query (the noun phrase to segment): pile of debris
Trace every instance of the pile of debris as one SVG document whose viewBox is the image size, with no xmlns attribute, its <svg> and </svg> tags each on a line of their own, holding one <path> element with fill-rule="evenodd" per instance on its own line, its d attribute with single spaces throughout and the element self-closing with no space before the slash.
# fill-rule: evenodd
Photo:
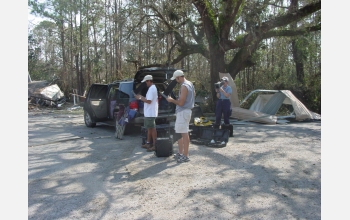
<svg viewBox="0 0 350 220">
<path fill-rule="evenodd" d="M 28 103 L 29 103 L 41 106 L 46 106 L 59 107 L 63 105 L 66 101 L 66 97 L 65 97 L 63 92 L 60 89 L 57 84 L 50 83 L 46 81 L 32 81 L 28 82 Z"/>
<path fill-rule="evenodd" d="M 272 90 L 258 89 L 251 92 L 243 101 L 239 102 L 237 90 L 236 86 L 232 78 L 229 73 L 219 73 L 220 77 L 221 78 L 225 76 L 229 78 L 229 84 L 232 89 L 232 96 L 230 97 L 232 112 L 231 117 L 238 119 L 239 122 L 248 122 L 248 121 L 261 123 L 265 124 L 269 124 L 284 123 L 292 121 L 315 121 L 321 120 L 321 115 L 317 113 L 310 111 L 299 99 L 295 97 L 291 91 L 287 90 Z M 249 107 L 249 109 L 243 108 L 243 104 L 250 98 L 254 98 L 253 94 L 255 95 L 255 99 Z M 288 114 L 281 114 L 282 106 L 288 109 Z"/>
</svg>

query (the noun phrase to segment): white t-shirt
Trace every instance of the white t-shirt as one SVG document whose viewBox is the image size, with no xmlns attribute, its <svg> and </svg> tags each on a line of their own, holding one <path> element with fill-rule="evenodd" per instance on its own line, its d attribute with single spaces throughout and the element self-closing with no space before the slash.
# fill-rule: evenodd
<svg viewBox="0 0 350 220">
<path fill-rule="evenodd" d="M 144 116 L 147 117 L 157 117 L 158 115 L 158 94 L 157 89 L 155 85 L 151 85 L 148 90 L 146 95 L 146 99 L 149 100 L 151 100 L 151 104 L 149 104 L 145 102 L 144 105 Z"/>
</svg>

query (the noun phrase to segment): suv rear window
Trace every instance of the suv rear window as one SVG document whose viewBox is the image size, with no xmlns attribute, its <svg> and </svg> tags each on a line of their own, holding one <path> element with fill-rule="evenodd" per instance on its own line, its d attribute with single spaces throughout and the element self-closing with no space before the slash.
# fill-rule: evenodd
<svg viewBox="0 0 350 220">
<path fill-rule="evenodd" d="M 90 93 L 90 98 L 93 99 L 104 99 L 106 98 L 107 90 L 108 89 L 107 85 L 94 85 L 92 88 L 91 92 Z"/>
<path fill-rule="evenodd" d="M 110 100 L 125 99 L 129 99 L 129 95 L 121 91 L 120 91 L 118 87 L 112 87 L 110 90 L 109 94 L 109 98 Z"/>
</svg>

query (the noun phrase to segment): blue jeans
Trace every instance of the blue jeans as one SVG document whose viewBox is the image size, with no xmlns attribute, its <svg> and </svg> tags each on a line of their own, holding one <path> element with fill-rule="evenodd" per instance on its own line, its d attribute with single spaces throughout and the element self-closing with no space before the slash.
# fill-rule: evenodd
<svg viewBox="0 0 350 220">
<path fill-rule="evenodd" d="M 224 124 L 231 124 L 229 123 L 229 119 L 231 112 L 231 103 L 229 99 L 219 99 L 216 104 L 216 108 L 215 112 L 216 118 L 215 124 L 218 125 L 220 125 L 221 121 L 222 113 L 224 117 Z"/>
</svg>

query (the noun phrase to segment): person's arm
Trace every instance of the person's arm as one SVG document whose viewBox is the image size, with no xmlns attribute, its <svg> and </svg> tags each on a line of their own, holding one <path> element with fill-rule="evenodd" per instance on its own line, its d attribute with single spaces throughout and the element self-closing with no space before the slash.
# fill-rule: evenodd
<svg viewBox="0 0 350 220">
<path fill-rule="evenodd" d="M 148 100 L 144 97 L 140 99 L 142 100 L 140 101 L 143 101 L 148 104 L 151 104 L 152 102 L 152 100 Z"/>
<path fill-rule="evenodd" d="M 220 92 L 222 92 L 225 97 L 228 98 L 230 97 L 230 93 L 226 93 L 223 89 L 224 88 L 220 87 Z M 219 97 L 220 97 L 220 96 L 219 95 Z"/>
<path fill-rule="evenodd" d="M 144 97 L 140 95 L 136 95 L 135 98 L 138 100 L 140 100 L 148 104 L 151 104 L 152 102 L 152 100 L 147 100 L 146 97 Z"/>
<path fill-rule="evenodd" d="M 175 100 L 169 96 L 168 95 L 167 101 L 170 102 L 174 103 L 176 105 L 183 106 L 185 102 L 188 92 L 188 91 L 187 87 L 183 85 L 182 87 L 181 85 L 181 94 L 179 99 L 177 100 Z"/>
<path fill-rule="evenodd" d="M 135 96 L 135 98 L 140 100 L 148 104 L 151 104 L 152 102 L 152 100 L 154 96 L 159 97 L 157 96 L 158 92 L 156 87 L 152 85 L 149 89 L 146 95 L 146 97 L 144 97 L 140 95 Z M 148 95 L 148 99 L 147 97 Z M 141 96 L 141 100 L 140 98 Z"/>
</svg>

